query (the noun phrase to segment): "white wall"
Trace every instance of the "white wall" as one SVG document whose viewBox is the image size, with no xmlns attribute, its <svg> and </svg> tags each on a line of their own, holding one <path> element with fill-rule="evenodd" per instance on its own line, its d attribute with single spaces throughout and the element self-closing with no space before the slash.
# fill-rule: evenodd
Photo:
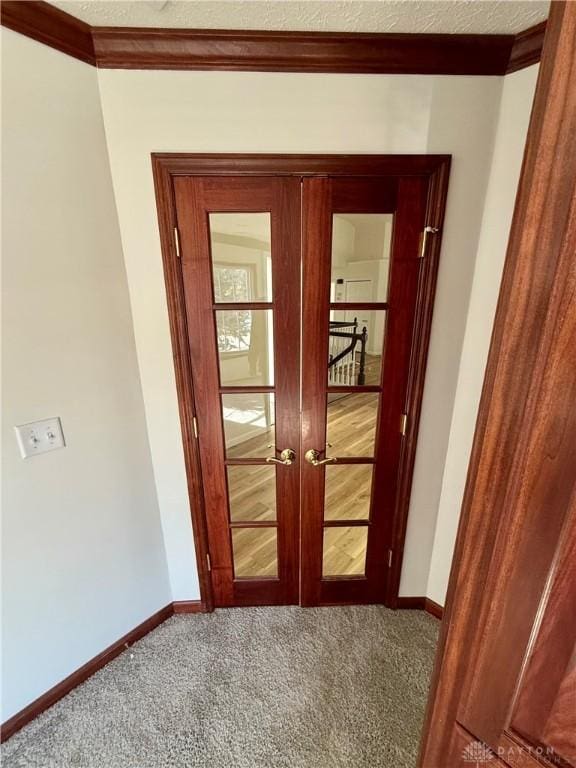
<svg viewBox="0 0 576 768">
<path fill-rule="evenodd" d="M 401 596 L 420 596 L 426 593 L 444 465 L 456 392 L 459 365 L 471 288 L 497 117 L 502 79 L 498 79 L 498 92 L 489 91 L 494 101 L 488 101 L 486 92 L 479 91 L 478 77 L 458 77 L 454 78 L 437 78 L 431 112 L 427 149 L 429 153 L 449 153 L 453 156 L 428 362 L 408 523 L 400 592 Z M 493 84 L 496 79 L 479 78 Z"/>
<path fill-rule="evenodd" d="M 3 28 L 3 375 L 3 720 L 11 716 L 171 600 L 138 373 L 127 288 L 101 114 L 96 72 L 93 68 Z M 67 442 L 66 449 L 21 460 L 12 425 L 56 415 L 61 416 Z"/>
<path fill-rule="evenodd" d="M 440 604 L 444 604 L 467 471 L 503 266 L 538 70 L 537 65 L 505 77 L 494 151 L 492 159 L 470 301 L 460 363 L 445 466 L 438 507 L 438 515 L 426 595 Z"/>
<path fill-rule="evenodd" d="M 142 385 L 174 599 L 195 599 L 198 595 L 190 532 L 190 523 L 150 159 L 150 152 L 247 152 L 452 153 L 454 158 L 424 406 L 425 410 L 420 435 L 401 594 L 425 595 L 467 309 L 502 85 L 501 77 L 371 76 L 267 73 L 181 72 L 100 70 L 98 74 L 115 192 L 126 263 Z"/>
</svg>

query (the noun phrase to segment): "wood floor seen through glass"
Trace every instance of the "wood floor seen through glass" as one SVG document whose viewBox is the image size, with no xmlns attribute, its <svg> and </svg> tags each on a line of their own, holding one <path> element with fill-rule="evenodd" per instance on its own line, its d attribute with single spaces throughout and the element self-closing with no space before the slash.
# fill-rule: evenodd
<svg viewBox="0 0 576 768">
<path fill-rule="evenodd" d="M 329 394 L 327 408 L 327 454 L 335 456 L 369 458 L 374 456 L 379 398 L 379 393 Z M 261 395 L 237 395 L 223 403 L 227 455 L 236 458 L 262 458 L 273 454 L 274 420 L 273 406 Z M 276 521 L 276 467 L 265 465 L 231 465 L 227 469 L 230 518 L 232 522 L 254 522 L 258 524 Z M 347 520 L 369 520 L 373 470 L 373 464 L 337 464 L 326 467 L 324 520 L 328 521 Z M 231 531 L 236 578 L 273 577 L 277 574 L 276 528 L 246 527 Z M 325 528 L 323 562 L 323 574 L 328 575 L 363 575 L 366 555 L 367 526 Z"/>
</svg>

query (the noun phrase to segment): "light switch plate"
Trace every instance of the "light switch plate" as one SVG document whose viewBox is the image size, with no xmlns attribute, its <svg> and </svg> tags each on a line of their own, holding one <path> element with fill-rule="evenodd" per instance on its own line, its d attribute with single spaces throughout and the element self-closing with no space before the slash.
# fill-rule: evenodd
<svg viewBox="0 0 576 768">
<path fill-rule="evenodd" d="M 65 447 L 65 443 L 60 418 L 55 417 L 14 427 L 22 458 L 25 458 L 50 451 Z"/>
</svg>

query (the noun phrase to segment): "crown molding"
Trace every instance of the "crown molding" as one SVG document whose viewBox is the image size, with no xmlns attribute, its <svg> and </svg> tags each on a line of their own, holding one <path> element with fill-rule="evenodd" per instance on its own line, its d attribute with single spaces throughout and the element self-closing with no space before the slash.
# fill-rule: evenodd
<svg viewBox="0 0 576 768">
<path fill-rule="evenodd" d="M 46 2 L 4 0 L 0 8 L 2 25 L 99 68 L 190 70 L 219 70 L 379 74 L 504 75 L 540 61 L 545 22 L 516 35 L 390 34 L 208 30 L 107 27 L 92 27 Z"/>
<path fill-rule="evenodd" d="M 514 40 L 513 36 L 499 35 L 366 34 L 346 33 L 246 32 L 242 31 L 111 28 L 93 28 L 93 36 L 98 66 L 106 68 L 221 70 L 352 73 L 379 74 L 436 74 L 499 75 L 506 70 Z"/>
<path fill-rule="evenodd" d="M 21 1 L 13 0 L 3 0 L 0 5 L 1 25 L 78 59 L 95 66 L 96 61 L 92 36 L 92 27 L 88 24 L 53 6 L 46 2 L 38 2 L 34 0 Z"/>
<path fill-rule="evenodd" d="M 541 58 L 543 42 L 546 29 L 546 22 L 542 22 L 516 35 L 512 48 L 506 73 L 511 73 L 535 64 L 539 62 Z"/>
</svg>

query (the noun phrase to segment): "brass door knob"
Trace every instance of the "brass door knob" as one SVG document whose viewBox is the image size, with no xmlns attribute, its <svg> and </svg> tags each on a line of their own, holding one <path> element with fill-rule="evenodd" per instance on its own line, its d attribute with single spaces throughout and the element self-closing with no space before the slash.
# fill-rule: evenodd
<svg viewBox="0 0 576 768">
<path fill-rule="evenodd" d="M 309 449 L 305 454 L 305 460 L 314 466 L 319 466 L 331 463 L 337 463 L 337 457 L 327 457 L 323 459 L 319 459 L 320 453 L 314 449 Z"/>
<path fill-rule="evenodd" d="M 294 450 L 287 448 L 281 451 L 280 455 L 280 459 L 273 457 L 267 457 L 266 460 L 267 463 L 275 463 L 285 465 L 291 465 L 296 457 Z"/>
</svg>

